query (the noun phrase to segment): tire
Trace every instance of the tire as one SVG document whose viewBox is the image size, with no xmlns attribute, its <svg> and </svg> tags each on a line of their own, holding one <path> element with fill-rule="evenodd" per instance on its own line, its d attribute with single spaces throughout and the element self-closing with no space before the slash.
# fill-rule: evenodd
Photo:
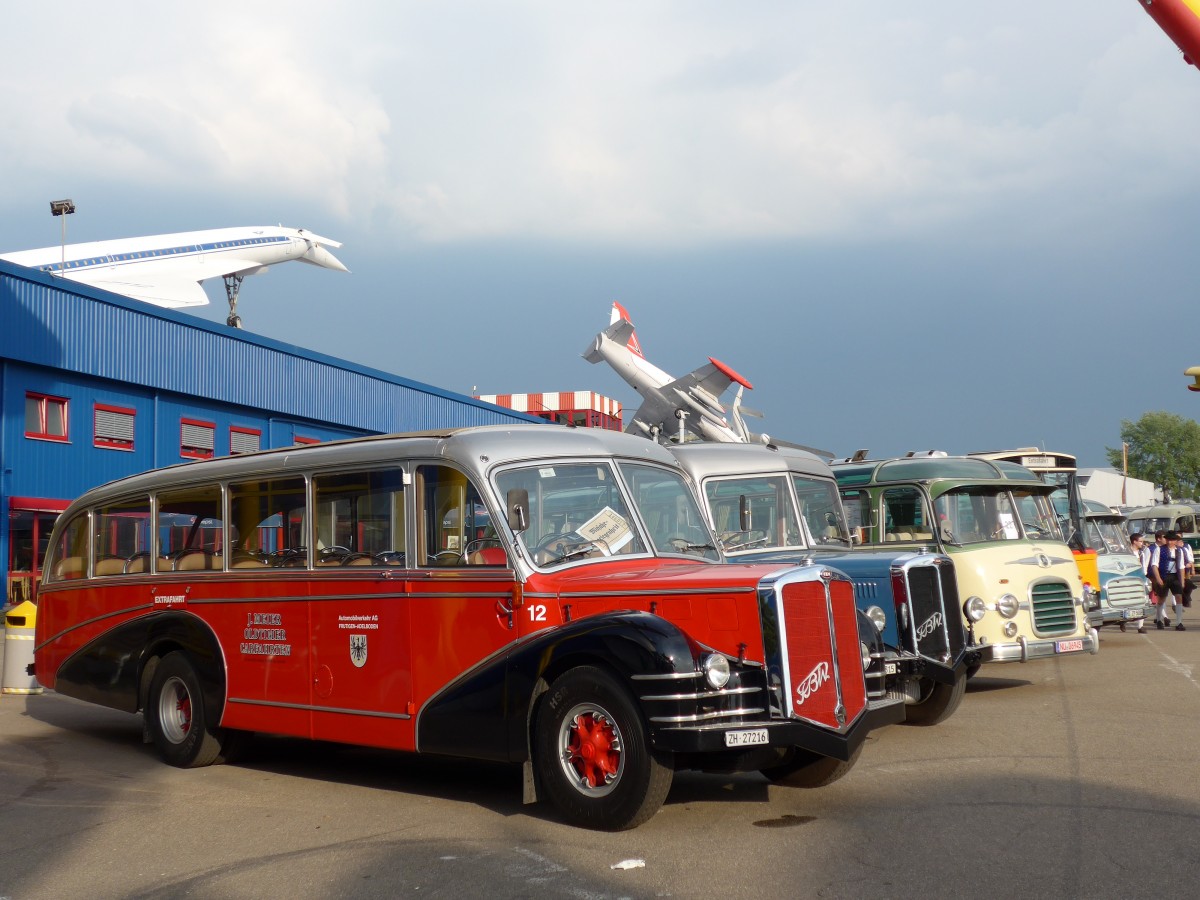
<svg viewBox="0 0 1200 900">
<path fill-rule="evenodd" d="M 195 668 L 184 653 L 172 652 L 161 659 L 154 672 L 144 713 L 153 742 L 164 760 L 171 765 L 182 768 L 201 767 L 225 761 L 224 750 L 244 743 L 245 734 L 212 728 Z"/>
<path fill-rule="evenodd" d="M 572 824 L 595 829 L 615 831 L 631 829 L 645 822 L 660 808 L 669 791 L 674 774 L 672 755 L 650 748 L 642 718 L 629 692 L 612 676 L 598 667 L 582 666 L 561 674 L 544 694 L 537 713 L 534 739 L 535 761 L 541 786 L 561 815 Z"/>
<path fill-rule="evenodd" d="M 964 696 L 967 678 L 965 674 L 951 685 L 922 678 L 919 683 L 921 698 L 918 702 L 906 705 L 906 724 L 921 726 L 932 726 L 946 720 L 956 711 Z"/>
<path fill-rule="evenodd" d="M 791 756 L 781 764 L 760 770 L 762 774 L 774 783 L 781 786 L 800 788 L 817 788 L 829 785 L 845 776 L 853 767 L 861 754 L 863 745 L 861 743 L 851 755 L 850 759 L 843 761 L 799 748 L 792 748 Z"/>
</svg>

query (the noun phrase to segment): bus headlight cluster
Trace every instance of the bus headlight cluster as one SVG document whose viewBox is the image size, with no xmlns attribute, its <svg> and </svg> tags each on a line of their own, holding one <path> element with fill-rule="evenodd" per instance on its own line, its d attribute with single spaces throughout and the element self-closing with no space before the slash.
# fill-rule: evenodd
<svg viewBox="0 0 1200 900">
<path fill-rule="evenodd" d="M 728 659 L 722 654 L 713 653 L 706 655 L 702 661 L 702 668 L 707 682 L 712 688 L 719 689 L 724 687 L 729 681 L 731 672 Z"/>
<path fill-rule="evenodd" d="M 1018 599 L 1010 593 L 1000 597 L 997 601 L 996 608 L 1002 617 L 1007 619 L 1011 619 L 1017 614 L 1019 607 Z"/>
<path fill-rule="evenodd" d="M 1083 592 L 1082 605 L 1084 610 L 1093 610 L 1099 608 L 1100 604 L 1100 594 L 1089 584 L 1085 582 L 1083 586 Z"/>
<path fill-rule="evenodd" d="M 873 605 L 866 610 L 866 614 L 878 632 L 882 633 L 886 625 L 886 617 L 884 611 L 878 606 Z"/>
<path fill-rule="evenodd" d="M 987 611 L 987 607 L 983 599 L 977 596 L 972 596 L 964 603 L 964 612 L 967 618 L 972 622 L 977 622 L 981 621 Z"/>
</svg>

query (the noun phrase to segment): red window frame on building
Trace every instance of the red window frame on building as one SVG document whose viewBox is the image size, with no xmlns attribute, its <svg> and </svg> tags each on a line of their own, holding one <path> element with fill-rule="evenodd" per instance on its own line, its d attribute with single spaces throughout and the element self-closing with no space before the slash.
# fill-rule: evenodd
<svg viewBox="0 0 1200 900">
<path fill-rule="evenodd" d="M 136 410 L 132 408 L 121 407 L 100 403 L 95 403 L 93 416 L 94 438 L 94 446 L 107 449 L 114 449 L 132 451 L 134 447 L 134 429 L 136 418 Z M 129 434 L 128 438 L 100 434 L 100 429 L 98 421 L 101 413 L 107 413 L 119 416 L 127 416 L 129 420 L 128 426 Z"/>
<path fill-rule="evenodd" d="M 69 505 L 69 501 L 52 499 L 14 496 L 9 498 L 8 509 L 3 512 L 10 517 L 8 556 L 6 563 L 7 575 L 4 598 L 6 602 L 17 603 L 36 598 L 37 588 L 40 582 L 45 551 L 55 519 Z M 23 548 L 14 537 L 12 522 L 20 516 L 29 516 L 29 548 Z M 26 552 L 29 560 L 28 565 L 23 564 Z"/>
<path fill-rule="evenodd" d="M 68 442 L 69 408 L 69 399 L 30 391 L 26 391 L 26 421 L 25 438 L 61 442 Z M 38 430 L 32 432 L 29 428 L 29 404 L 31 400 L 38 404 Z M 62 434 L 55 434 L 50 430 L 52 410 L 57 410 L 56 414 Z"/>
<path fill-rule="evenodd" d="M 313 445 L 321 442 L 322 439 L 297 435 L 294 438 L 294 444 L 299 445 Z"/>
<path fill-rule="evenodd" d="M 258 429 L 240 426 L 230 426 L 230 451 L 231 455 L 235 455 L 243 453 L 254 452 L 262 449 L 262 430 Z M 252 436 L 256 439 L 254 448 L 239 448 L 234 435 Z"/>
<path fill-rule="evenodd" d="M 214 457 L 215 447 L 215 423 L 201 420 L 186 418 L 181 418 L 180 447 L 180 454 L 182 458 L 199 459 L 208 459 Z M 207 429 L 211 436 L 210 447 L 205 447 L 196 442 L 189 443 L 184 440 L 185 428 L 190 427 L 198 429 Z"/>
</svg>

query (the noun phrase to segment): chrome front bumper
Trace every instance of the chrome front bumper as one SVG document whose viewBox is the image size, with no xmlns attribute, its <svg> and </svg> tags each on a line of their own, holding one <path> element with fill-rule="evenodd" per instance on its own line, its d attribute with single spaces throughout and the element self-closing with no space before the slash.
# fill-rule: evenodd
<svg viewBox="0 0 1200 900">
<path fill-rule="evenodd" d="M 982 654 L 981 661 L 987 663 L 1025 662 L 1035 659 L 1088 652 L 1094 654 L 1099 651 L 1099 639 L 1097 631 L 1089 625 L 1087 633 L 1081 638 L 1073 638 L 1064 640 L 1042 639 L 1029 640 L 1023 636 L 1009 643 L 986 644 L 978 647 Z"/>
<path fill-rule="evenodd" d="M 1099 627 L 1106 624 L 1114 624 L 1122 622 L 1126 622 L 1153 616 L 1153 606 L 1137 606 L 1126 608 L 1102 608 L 1088 612 L 1087 617 L 1087 624 L 1091 627 Z"/>
</svg>

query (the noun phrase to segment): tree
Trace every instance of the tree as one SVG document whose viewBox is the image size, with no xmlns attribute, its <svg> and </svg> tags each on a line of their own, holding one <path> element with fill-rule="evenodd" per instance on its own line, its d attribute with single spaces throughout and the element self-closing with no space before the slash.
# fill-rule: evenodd
<svg viewBox="0 0 1200 900">
<path fill-rule="evenodd" d="M 1152 411 L 1144 414 L 1135 422 L 1121 420 L 1121 438 L 1128 448 L 1128 474 L 1132 477 L 1153 482 L 1163 488 L 1175 499 L 1191 498 L 1200 493 L 1200 423 L 1165 411 Z M 1111 465 L 1120 470 L 1122 465 L 1122 449 L 1105 448 Z"/>
</svg>

